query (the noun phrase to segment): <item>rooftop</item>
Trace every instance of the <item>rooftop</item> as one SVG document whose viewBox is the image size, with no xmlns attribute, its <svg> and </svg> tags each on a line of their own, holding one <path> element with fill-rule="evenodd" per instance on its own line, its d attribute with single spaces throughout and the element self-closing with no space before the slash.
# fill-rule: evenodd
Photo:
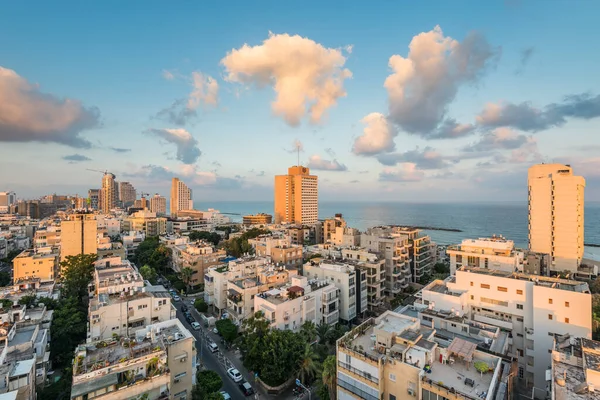
<svg viewBox="0 0 600 400">
<path fill-rule="evenodd" d="M 600 392 L 594 390 L 594 387 L 598 385 L 596 381 L 595 376 L 599 370 L 600 342 L 595 341 L 583 338 L 575 338 L 568 335 L 555 336 L 555 346 L 553 350 L 552 361 L 552 370 L 553 376 L 552 389 L 557 400 L 600 400 Z M 594 372 L 588 375 L 588 371 Z"/>
</svg>

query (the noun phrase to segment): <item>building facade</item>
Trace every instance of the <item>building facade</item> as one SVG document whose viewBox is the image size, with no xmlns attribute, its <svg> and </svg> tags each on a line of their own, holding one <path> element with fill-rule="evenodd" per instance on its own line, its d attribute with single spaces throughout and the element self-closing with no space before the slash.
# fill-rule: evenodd
<svg viewBox="0 0 600 400">
<path fill-rule="evenodd" d="M 247 215 L 243 216 L 243 225 L 247 226 L 256 225 L 266 225 L 271 224 L 273 220 L 273 216 L 269 214 L 263 213 L 259 213 L 257 214 L 251 215 Z"/>
<path fill-rule="evenodd" d="M 146 210 L 142 210 L 134 213 L 122 221 L 122 229 L 125 231 L 137 231 L 144 232 L 147 237 L 159 236 L 167 233 L 167 219 L 163 217 L 157 217 L 156 213 Z"/>
<path fill-rule="evenodd" d="M 45 248 L 33 250 L 25 250 L 13 260 L 13 281 L 25 280 L 33 278 L 39 278 L 41 282 L 52 281 L 56 279 L 60 270 L 59 263 L 59 252 L 57 248 Z"/>
<path fill-rule="evenodd" d="M 117 206 L 118 198 L 118 186 L 115 180 L 115 175 L 111 173 L 106 172 L 103 176 L 102 181 L 102 187 L 100 193 L 100 197 L 99 201 L 100 205 L 100 211 L 105 214 L 109 214 L 111 210 Z"/>
<path fill-rule="evenodd" d="M 222 249 L 216 249 L 212 244 L 202 241 L 197 241 L 185 244 L 171 246 L 172 252 L 172 262 L 174 270 L 180 272 L 185 268 L 190 268 L 193 272 L 189 283 L 192 287 L 204 283 L 204 276 L 209 267 L 222 264 L 222 259 L 226 257 L 226 252 Z"/>
<path fill-rule="evenodd" d="M 121 206 L 126 208 L 133 205 L 136 199 L 137 195 L 136 190 L 133 185 L 129 182 L 118 182 L 118 196 Z"/>
<path fill-rule="evenodd" d="M 460 245 L 452 245 L 447 247 L 446 252 L 450 259 L 450 272 L 453 276 L 458 268 L 459 269 L 463 266 L 474 267 L 511 272 L 523 271 L 523 267 L 525 255 L 523 251 L 516 249 L 512 240 L 508 240 L 502 237 L 490 237 L 492 238 L 464 239 Z"/>
<path fill-rule="evenodd" d="M 310 174 L 309 168 L 301 166 L 288 167 L 288 174 L 275 176 L 274 197 L 274 211 L 275 223 L 285 223 L 312 224 L 317 222 L 318 218 L 318 177 Z"/>
<path fill-rule="evenodd" d="M 61 261 L 65 260 L 67 256 L 72 256 L 82 254 L 97 254 L 97 222 L 94 215 L 90 214 L 73 214 L 69 216 L 69 220 L 63 220 L 61 223 L 61 238 L 60 257 Z"/>
<path fill-rule="evenodd" d="M 15 192 L 0 192 L 0 213 L 8 213 L 12 205 L 17 203 L 16 196 Z"/>
<path fill-rule="evenodd" d="M 92 209 L 93 210 L 98 210 L 99 208 L 99 189 L 89 189 L 88 192 L 88 207 Z"/>
<path fill-rule="evenodd" d="M 150 199 L 150 210 L 158 215 L 166 215 L 166 197 L 162 196 L 157 193 L 152 197 Z"/>
<path fill-rule="evenodd" d="M 177 214 L 180 211 L 189 210 L 193 210 L 192 190 L 181 181 L 177 178 L 173 178 L 172 181 L 170 203 L 170 213 L 172 216 Z"/>
</svg>

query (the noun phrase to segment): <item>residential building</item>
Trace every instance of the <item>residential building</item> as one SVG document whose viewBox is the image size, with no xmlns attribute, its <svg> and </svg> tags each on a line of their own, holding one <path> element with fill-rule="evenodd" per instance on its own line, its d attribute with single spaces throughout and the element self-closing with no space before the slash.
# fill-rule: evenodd
<svg viewBox="0 0 600 400">
<path fill-rule="evenodd" d="M 345 228 L 347 225 L 346 221 L 343 218 L 342 214 L 338 213 L 332 218 L 328 218 L 323 221 L 323 228 L 322 226 L 323 237 L 317 243 L 331 243 L 332 238 L 332 234 L 335 233 L 337 228 Z"/>
<path fill-rule="evenodd" d="M 118 182 L 118 199 L 122 207 L 126 208 L 134 204 L 137 196 L 136 190 L 132 184 L 128 182 Z"/>
<path fill-rule="evenodd" d="M 145 210 L 149 209 L 150 205 L 149 201 L 143 197 L 140 199 L 136 199 L 134 202 L 133 208 L 138 211 L 141 210 Z M 131 208 L 129 211 L 131 212 Z"/>
<path fill-rule="evenodd" d="M 529 204 L 529 248 L 532 252 L 550 254 L 550 270 L 559 272 L 566 271 L 577 272 L 584 254 L 584 199 L 585 181 L 583 177 L 574 175 L 573 170 L 569 165 L 557 164 L 540 164 L 530 167 L 528 172 Z"/>
<path fill-rule="evenodd" d="M 99 208 L 99 189 L 89 189 L 88 192 L 88 206 L 93 210 L 98 210 Z"/>
<path fill-rule="evenodd" d="M 0 214 L 3 213 L 9 213 L 10 208 L 12 205 L 17 203 L 16 195 L 15 192 L 0 192 Z"/>
<path fill-rule="evenodd" d="M 37 229 L 34 235 L 33 247 L 36 248 L 51 247 L 55 247 L 60 246 L 61 242 L 61 226 L 48 226 L 44 229 Z"/>
<path fill-rule="evenodd" d="M 600 342 L 584 338 L 579 338 L 569 335 L 555 336 L 552 351 L 552 363 L 550 371 L 551 400 L 600 400 L 600 394 L 596 389 L 600 384 Z"/>
<path fill-rule="evenodd" d="M 150 199 L 150 210 L 158 215 L 166 215 L 166 198 L 157 193 L 152 197 Z"/>
<path fill-rule="evenodd" d="M 76 349 L 73 367 L 73 383 L 71 391 L 71 400 L 81 400 L 94 398 L 104 400 L 138 399 L 159 400 L 175 399 L 180 400 L 191 398 L 192 385 L 195 381 L 196 369 L 196 352 L 195 339 L 179 320 L 174 319 L 143 327 L 134 332 L 131 337 L 122 337 L 109 340 L 83 344 Z"/>
<path fill-rule="evenodd" d="M 176 310 L 171 301 L 170 295 L 163 286 L 146 286 L 142 277 L 129 261 L 123 260 L 118 257 L 108 257 L 95 262 L 94 280 L 89 287 L 90 298 L 88 315 L 89 319 L 87 339 L 88 343 L 112 338 L 115 334 L 121 336 L 130 336 L 139 329 L 147 325 L 176 318 Z"/>
<path fill-rule="evenodd" d="M 147 235 L 142 231 L 129 231 L 121 234 L 121 239 L 125 248 L 127 257 L 128 258 L 132 257 L 135 253 L 135 250 L 139 247 L 140 243 L 144 241 Z"/>
<path fill-rule="evenodd" d="M 303 261 L 303 247 L 300 245 L 291 245 L 289 237 L 277 235 L 261 235 L 253 239 L 249 239 L 248 242 L 253 248 L 257 256 L 268 256 L 272 258 L 273 263 L 290 268 L 300 268 Z"/>
<path fill-rule="evenodd" d="M 4 386 L 0 388 L 0 397 L 3 400 L 34 400 L 37 398 L 36 391 L 36 380 L 35 359 L 25 359 L 0 366 L 0 380 Z"/>
<path fill-rule="evenodd" d="M 272 223 L 273 217 L 272 215 L 264 213 L 260 213 L 252 215 L 247 215 L 243 216 L 243 225 L 247 226 L 258 225 L 268 225 Z"/>
<path fill-rule="evenodd" d="M 310 227 L 303 225 L 293 225 L 286 229 L 286 236 L 288 236 L 292 245 L 303 245 L 311 243 L 311 231 Z"/>
<path fill-rule="evenodd" d="M 223 214 L 218 210 L 211 208 L 207 209 L 209 210 L 204 211 L 200 211 L 202 214 L 202 219 L 204 219 L 208 225 L 226 225 L 232 222 L 231 218 Z M 186 216 L 186 212 L 178 214 L 182 216 Z"/>
<path fill-rule="evenodd" d="M 369 251 L 376 253 L 380 258 L 385 259 L 386 271 L 385 292 L 389 297 L 394 297 L 407 287 L 412 280 L 411 261 L 409 249 L 410 245 L 409 240 L 407 235 L 397 233 L 393 231 L 393 227 L 374 227 L 366 231 L 361 237 L 361 247 L 365 248 Z"/>
<path fill-rule="evenodd" d="M 105 214 L 109 214 L 113 209 L 117 207 L 118 197 L 118 188 L 117 184 L 115 180 L 115 175 L 111 173 L 105 172 L 102 179 L 102 187 L 100 192 L 99 201 L 100 211 Z"/>
<path fill-rule="evenodd" d="M 311 322 L 316 325 L 321 324 L 335 325 L 339 320 L 340 309 L 339 304 L 339 289 L 332 283 L 325 280 L 310 280 L 306 277 L 294 276 L 286 285 L 257 294 L 254 298 L 254 308 L 256 312 L 261 311 L 271 323 L 271 327 L 276 329 L 298 331 L 304 323 Z"/>
<path fill-rule="evenodd" d="M 21 279 L 39 278 L 42 282 L 55 280 L 60 269 L 59 262 L 59 252 L 57 248 L 48 248 L 44 248 L 25 250 L 16 257 L 13 261 L 13 278 L 16 282 Z"/>
<path fill-rule="evenodd" d="M 424 287 L 416 296 L 415 307 L 428 307 L 453 314 L 464 315 L 472 322 L 492 325 L 510 333 L 507 350 L 509 356 L 518 358 L 517 375 L 534 394 L 536 398 L 545 398 L 547 393 L 546 371 L 551 363 L 549 350 L 553 345 L 553 335 L 569 334 L 580 337 L 591 338 L 591 315 L 592 311 L 591 296 L 588 285 L 584 282 L 540 276 L 514 272 L 464 266 L 457 270 L 455 275 L 444 281 L 437 280 Z"/>
<path fill-rule="evenodd" d="M 90 214 L 71 214 L 68 220 L 61 221 L 61 242 L 60 257 L 61 261 L 65 260 L 67 256 L 72 256 L 82 254 L 97 254 L 97 222 L 94 215 Z"/>
<path fill-rule="evenodd" d="M 318 219 L 318 177 L 310 174 L 309 168 L 301 166 L 293 166 L 288 169 L 288 174 L 275 176 L 274 197 L 274 209 L 275 223 L 286 223 L 309 224 L 316 223 Z"/>
<path fill-rule="evenodd" d="M 419 320 L 389 311 L 376 318 L 371 318 L 349 332 L 337 341 L 337 398 L 341 400 L 356 399 L 376 400 L 385 399 L 406 399 L 415 398 L 419 400 L 441 399 L 456 400 L 494 399 L 501 383 L 501 375 L 511 365 L 503 363 L 501 358 L 477 349 L 476 344 L 457 337 L 450 341 L 438 340 L 435 329 L 421 325 Z M 488 366 L 485 372 L 480 372 L 475 368 L 476 364 L 480 368 Z"/>
<path fill-rule="evenodd" d="M 204 283 L 204 276 L 206 271 L 209 267 L 222 264 L 221 260 L 226 257 L 226 252 L 222 249 L 217 249 L 210 243 L 203 241 L 197 241 L 184 244 L 171 246 L 172 252 L 172 265 L 174 270 L 179 272 L 186 268 L 192 269 L 193 273 L 189 285 L 194 287 Z"/>
<path fill-rule="evenodd" d="M 177 215 L 179 211 L 189 210 L 193 210 L 192 190 L 181 181 L 177 178 L 173 178 L 172 181 L 171 193 L 170 202 L 170 212 L 171 216 Z"/>
<path fill-rule="evenodd" d="M 99 233 L 97 243 L 97 249 L 98 259 L 109 257 L 118 257 L 123 259 L 127 259 L 127 251 L 124 245 L 120 242 L 113 242 L 111 238 L 105 235 L 101 236 Z"/>
<path fill-rule="evenodd" d="M 164 235 L 167 231 L 166 225 L 168 220 L 164 217 L 157 217 L 156 213 L 146 210 L 142 210 L 136 212 L 122 220 L 122 229 L 125 231 L 135 231 L 144 232 L 147 237 Z"/>
<path fill-rule="evenodd" d="M 118 218 L 106 216 L 107 215 L 97 215 L 96 217 L 98 229 L 98 234 L 105 234 L 108 236 L 113 237 L 118 236 L 121 232 L 122 220 Z"/>
<path fill-rule="evenodd" d="M 366 282 L 367 296 L 367 306 L 369 310 L 374 311 L 379 309 L 384 306 L 384 296 L 386 271 L 385 266 L 385 259 L 379 258 L 377 254 L 370 252 L 363 248 L 343 248 L 341 251 L 341 258 L 348 261 L 353 262 L 356 267 L 364 271 Z M 361 302 L 357 300 L 357 304 L 362 303 Z M 365 312 L 364 307 L 361 311 Z M 362 292 L 357 291 L 357 294 Z"/>
<path fill-rule="evenodd" d="M 462 266 L 475 267 L 512 272 L 523 271 L 523 264 L 525 255 L 523 251 L 515 248 L 513 240 L 508 240 L 501 236 L 498 237 L 494 236 L 490 238 L 468 239 L 463 239 L 461 245 L 452 245 L 447 247 L 446 252 L 450 258 L 450 272 L 453 276 L 458 268 L 459 270 Z"/>
<path fill-rule="evenodd" d="M 405 235 L 408 237 L 410 262 L 412 273 L 412 282 L 418 282 L 430 276 L 433 272 L 437 257 L 437 245 L 431 241 L 430 237 L 422 232 L 422 230 L 412 227 L 398 226 L 393 228 L 393 232 Z"/>
<path fill-rule="evenodd" d="M 291 242 L 289 237 L 279 234 L 264 234 L 252 239 L 248 239 L 248 243 L 251 245 L 254 250 L 254 254 L 258 256 L 271 256 L 272 249 L 279 246 L 290 246 Z"/>
<path fill-rule="evenodd" d="M 361 233 L 358 229 L 347 227 L 337 227 L 330 235 L 329 243 L 337 246 L 346 247 L 351 247 L 360 246 L 361 237 Z"/>
</svg>

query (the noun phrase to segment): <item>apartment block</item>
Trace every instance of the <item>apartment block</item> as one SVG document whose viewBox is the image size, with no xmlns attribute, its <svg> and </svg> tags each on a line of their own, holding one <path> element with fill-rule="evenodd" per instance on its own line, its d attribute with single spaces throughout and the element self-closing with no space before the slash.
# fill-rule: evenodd
<svg viewBox="0 0 600 400">
<path fill-rule="evenodd" d="M 138 399 L 142 398 L 150 400 L 190 399 L 196 372 L 196 354 L 195 339 L 179 320 L 173 319 L 144 327 L 134 332 L 131 337 L 116 337 L 106 340 L 83 344 L 76 349 L 73 365 L 73 382 L 71 392 L 71 400 L 81 400 L 94 398 L 104 400 Z"/>
<path fill-rule="evenodd" d="M 252 215 L 247 215 L 243 216 L 243 226 L 262 225 L 267 225 L 271 224 L 273 220 L 273 216 L 269 214 L 263 213 L 260 213 Z"/>
<path fill-rule="evenodd" d="M 60 257 L 61 261 L 65 260 L 67 256 L 71 256 L 83 254 L 97 254 L 97 222 L 94 215 L 90 214 L 71 214 L 68 219 L 61 222 L 61 244 Z"/>
<path fill-rule="evenodd" d="M 144 232 L 147 237 L 159 236 L 167 233 L 167 219 L 163 217 L 157 217 L 156 213 L 146 210 L 142 210 L 134 213 L 128 217 L 123 219 L 122 224 L 122 229 L 125 231 L 137 231 Z"/>
<path fill-rule="evenodd" d="M 114 174 L 107 172 L 105 172 L 102 179 L 102 187 L 99 192 L 99 207 L 100 211 L 104 214 L 109 214 L 113 209 L 117 207 L 119 196 L 118 189 L 118 185 L 114 178 L 116 178 Z"/>
<path fill-rule="evenodd" d="M 273 263 L 290 268 L 300 268 L 303 261 L 303 247 L 300 245 L 292 245 L 289 237 L 278 235 L 262 235 L 254 239 L 249 239 L 248 242 L 253 248 L 257 256 L 268 256 L 272 258 Z"/>
<path fill-rule="evenodd" d="M 22 279 L 38 278 L 43 282 L 48 281 L 52 281 L 56 279 L 60 270 L 59 261 L 59 249 L 46 247 L 33 250 L 25 250 L 16 257 L 13 261 L 13 278 L 16 282 Z"/>
<path fill-rule="evenodd" d="M 434 266 L 437 260 L 437 245 L 433 242 L 429 236 L 425 234 L 419 229 L 411 227 L 398 226 L 393 228 L 393 232 L 405 235 L 408 237 L 409 249 L 409 255 L 411 260 L 412 280 L 414 282 L 418 282 L 423 278 L 432 274 Z"/>
<path fill-rule="evenodd" d="M 600 400 L 600 393 L 595 390 L 600 384 L 600 342 L 584 338 L 580 338 L 568 335 L 555 336 L 552 351 L 552 360 L 550 381 L 551 389 L 551 400 Z"/>
<path fill-rule="evenodd" d="M 108 257 L 118 257 L 123 259 L 127 259 L 127 251 L 125 247 L 122 243 L 118 242 L 112 242 L 110 236 L 100 236 L 99 234 L 97 242 L 97 250 L 98 258 L 100 259 Z"/>
<path fill-rule="evenodd" d="M 10 207 L 10 206 L 17 203 L 16 195 L 15 192 L 0 192 L 0 213 L 9 213 Z"/>
<path fill-rule="evenodd" d="M 274 211 L 275 223 L 285 223 L 308 224 L 316 223 L 318 219 L 318 177 L 310 174 L 309 168 L 301 166 L 293 166 L 288 169 L 288 174 L 275 176 L 274 191 Z"/>
<path fill-rule="evenodd" d="M 96 218 L 98 229 L 98 233 L 107 235 L 111 237 L 117 236 L 121 233 L 122 221 L 121 219 L 105 215 L 97 215 Z"/>
<path fill-rule="evenodd" d="M 170 213 L 172 216 L 177 215 L 179 211 L 193 210 L 192 190 L 190 188 L 177 178 L 173 178 L 172 181 L 170 201 Z"/>
<path fill-rule="evenodd" d="M 180 271 L 185 268 L 189 268 L 193 270 L 192 277 L 190 281 L 190 286 L 196 286 L 204 283 L 204 276 L 206 271 L 209 267 L 222 264 L 221 260 L 226 257 L 226 252 L 222 249 L 217 249 L 210 243 L 203 241 L 197 241 L 179 245 L 171 246 L 172 252 L 172 266 L 175 271 Z"/>
<path fill-rule="evenodd" d="M 44 229 L 37 229 L 34 236 L 33 245 L 34 248 L 53 247 L 58 247 L 61 243 L 61 230 L 60 226 L 48 226 Z"/>
<path fill-rule="evenodd" d="M 166 215 L 166 197 L 162 196 L 157 193 L 157 194 L 150 198 L 150 211 L 155 213 L 158 215 Z"/>
<path fill-rule="evenodd" d="M 456 337 L 450 342 L 437 339 L 435 329 L 422 326 L 417 319 L 395 313 L 391 311 L 387 311 L 376 319 L 372 318 L 355 328 L 337 341 L 337 399 L 342 400 L 355 399 L 378 400 L 383 399 L 458 400 L 495 399 L 501 382 L 501 377 L 506 366 L 500 358 L 477 349 L 475 344 Z"/>
<path fill-rule="evenodd" d="M 88 201 L 87 199 L 88 207 L 94 210 L 98 210 L 99 208 L 99 189 L 89 189 L 88 192 Z"/>
<path fill-rule="evenodd" d="M 176 311 L 170 300 L 169 294 L 163 286 L 145 286 L 143 278 L 130 263 L 117 257 L 100 259 L 95 263 L 94 280 L 89 287 L 90 300 L 89 305 L 89 317 L 87 343 L 110 339 L 114 335 L 129 336 L 142 327 L 154 323 L 167 321 L 176 317 Z"/>
<path fill-rule="evenodd" d="M 294 276 L 286 285 L 257 294 L 254 298 L 254 308 L 256 312 L 261 311 L 271 323 L 271 327 L 276 329 L 298 331 L 305 322 L 311 322 L 317 325 L 321 323 L 331 325 L 336 324 L 339 320 L 339 290 L 332 283 L 325 280 L 313 280 L 300 276 Z"/>
<path fill-rule="evenodd" d="M 142 241 L 143 242 L 145 240 L 146 236 L 144 232 L 136 231 L 129 231 L 125 232 L 121 235 L 121 239 L 125 248 L 126 253 L 128 258 L 133 256 L 135 253 L 135 251 Z"/>
<path fill-rule="evenodd" d="M 133 205 L 136 199 L 137 195 L 136 190 L 132 184 L 128 182 L 118 182 L 118 199 L 121 204 L 121 206 L 126 208 Z"/>
<path fill-rule="evenodd" d="M 450 259 L 450 272 L 453 276 L 458 268 L 459 269 L 463 266 L 506 271 L 511 272 L 523 271 L 523 267 L 525 256 L 524 252 L 514 247 L 514 242 L 501 237 L 493 237 L 489 238 L 469 239 L 464 239 L 460 245 L 452 245 L 447 247 L 446 252 Z"/>
<path fill-rule="evenodd" d="M 364 271 L 367 291 L 366 297 L 367 299 L 367 306 L 369 310 L 374 311 L 385 305 L 384 304 L 385 276 L 386 276 L 385 263 L 384 259 L 379 258 L 377 254 L 370 252 L 363 248 L 351 247 L 353 248 L 343 248 L 340 255 L 342 259 L 352 261 L 356 267 Z"/>
<path fill-rule="evenodd" d="M 496 326 L 509 333 L 507 354 L 518 359 L 517 377 L 539 398 L 544 398 L 549 388 L 546 379 L 546 371 L 551 362 L 551 356 L 548 351 L 553 345 L 554 336 L 568 334 L 585 338 L 591 338 L 591 315 L 592 311 L 591 296 L 588 285 L 584 282 L 474 267 L 470 268 L 464 266 L 457 271 L 455 276 L 443 281 L 434 281 L 421 290 L 417 295 L 415 306 L 430 307 L 435 310 L 466 316 L 469 321 Z"/>
</svg>

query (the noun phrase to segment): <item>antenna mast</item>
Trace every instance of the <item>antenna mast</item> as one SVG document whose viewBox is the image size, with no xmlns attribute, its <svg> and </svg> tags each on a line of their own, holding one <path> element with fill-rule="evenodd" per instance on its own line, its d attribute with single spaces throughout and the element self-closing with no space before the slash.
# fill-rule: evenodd
<svg viewBox="0 0 600 400">
<path fill-rule="evenodd" d="M 298 161 L 297 165 L 300 166 L 299 157 L 300 150 L 300 146 L 297 146 L 297 157 Z"/>
</svg>

